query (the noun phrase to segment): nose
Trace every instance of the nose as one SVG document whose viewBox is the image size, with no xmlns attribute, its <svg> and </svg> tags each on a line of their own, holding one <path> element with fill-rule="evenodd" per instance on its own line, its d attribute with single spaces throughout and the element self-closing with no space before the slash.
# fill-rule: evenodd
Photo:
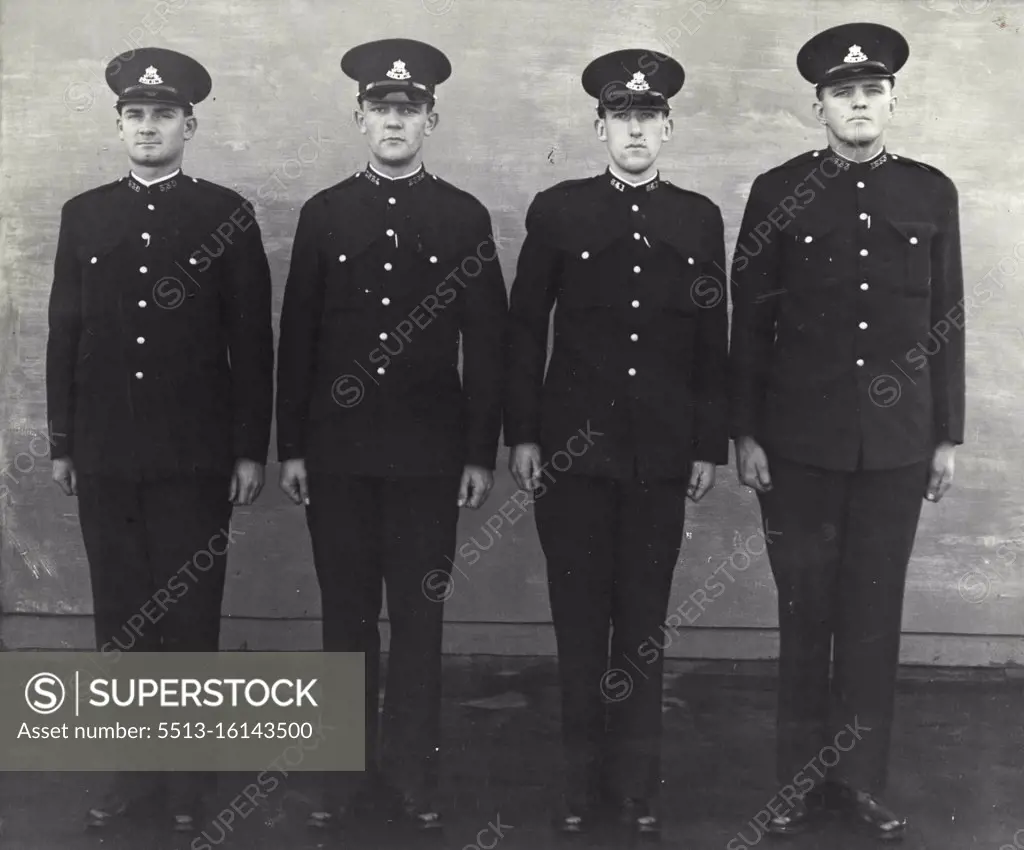
<svg viewBox="0 0 1024 850">
<path fill-rule="evenodd" d="M 630 117 L 628 124 L 628 127 L 630 135 L 635 137 L 641 135 L 642 129 L 639 119 L 635 115 Z"/>
<path fill-rule="evenodd" d="M 402 125 L 401 117 L 397 110 L 392 109 L 388 112 L 385 123 L 388 128 L 400 128 Z"/>
<path fill-rule="evenodd" d="M 867 105 L 867 98 L 864 92 L 859 90 L 855 90 L 853 95 L 852 102 L 853 107 L 858 108 L 865 108 Z"/>
</svg>

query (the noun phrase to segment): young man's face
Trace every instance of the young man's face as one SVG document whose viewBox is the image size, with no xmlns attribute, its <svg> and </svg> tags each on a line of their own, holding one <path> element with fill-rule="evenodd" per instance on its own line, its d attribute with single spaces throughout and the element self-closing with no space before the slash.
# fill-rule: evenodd
<svg viewBox="0 0 1024 850">
<path fill-rule="evenodd" d="M 595 121 L 595 128 L 599 139 L 604 141 L 612 161 L 622 171 L 632 174 L 639 174 L 651 167 L 657 158 L 663 143 L 671 137 L 674 123 L 665 110 L 653 108 L 631 108 L 620 111 L 609 111 Z"/>
<path fill-rule="evenodd" d="M 125 144 L 131 162 L 136 165 L 150 167 L 179 164 L 183 155 L 185 142 L 193 137 L 198 123 L 194 115 L 187 116 L 183 107 L 171 104 L 146 102 L 148 103 L 127 103 L 122 106 L 117 123 L 120 138 Z"/>
<path fill-rule="evenodd" d="M 854 146 L 868 146 L 879 139 L 892 118 L 895 110 L 896 98 L 893 94 L 891 81 L 883 78 L 867 78 L 844 81 L 824 87 L 821 92 L 819 101 L 814 104 L 815 115 L 838 140 Z"/>
<path fill-rule="evenodd" d="M 425 137 L 432 133 L 438 122 L 438 116 L 427 103 L 410 102 L 406 100 L 374 100 L 364 99 L 359 110 L 355 111 L 355 119 L 361 133 L 366 136 L 371 153 L 379 163 L 392 166 L 400 166 L 415 161 L 421 151 Z"/>
</svg>

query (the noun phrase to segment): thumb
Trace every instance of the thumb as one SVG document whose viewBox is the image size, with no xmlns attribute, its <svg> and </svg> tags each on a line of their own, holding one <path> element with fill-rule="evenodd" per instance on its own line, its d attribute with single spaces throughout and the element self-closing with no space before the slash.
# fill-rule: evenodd
<svg viewBox="0 0 1024 850">
<path fill-rule="evenodd" d="M 300 473 L 297 477 L 297 486 L 298 496 L 300 497 L 302 504 L 309 505 L 310 501 L 308 491 L 308 483 L 305 473 Z"/>
<path fill-rule="evenodd" d="M 238 474 L 236 470 L 232 475 L 229 489 L 228 500 L 234 502 L 238 494 L 239 484 Z"/>
<path fill-rule="evenodd" d="M 470 477 L 467 472 L 464 471 L 461 479 L 457 503 L 460 508 L 467 503 L 469 489 Z"/>
</svg>

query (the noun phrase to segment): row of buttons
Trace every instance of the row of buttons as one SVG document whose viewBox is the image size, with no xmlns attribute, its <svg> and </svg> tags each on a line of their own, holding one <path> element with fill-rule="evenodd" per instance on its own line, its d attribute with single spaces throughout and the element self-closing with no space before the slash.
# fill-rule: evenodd
<svg viewBox="0 0 1024 850">
<path fill-rule="evenodd" d="M 343 263 L 347 261 L 347 255 L 342 254 L 338 256 L 339 262 Z M 435 264 L 438 262 L 438 258 L 433 255 L 429 257 L 429 263 Z M 392 264 L 388 262 L 383 265 L 386 272 L 392 270 Z M 391 232 L 389 230 L 389 235 Z"/>
</svg>

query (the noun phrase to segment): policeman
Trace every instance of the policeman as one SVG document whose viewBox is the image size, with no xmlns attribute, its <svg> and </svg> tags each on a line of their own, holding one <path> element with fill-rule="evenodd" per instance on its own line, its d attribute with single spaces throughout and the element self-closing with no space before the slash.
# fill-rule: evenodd
<svg viewBox="0 0 1024 850">
<path fill-rule="evenodd" d="M 698 502 L 714 484 L 716 465 L 728 462 L 727 401 L 727 329 L 723 226 L 719 208 L 706 197 L 675 186 L 657 172 L 656 158 L 673 131 L 668 100 L 683 87 L 684 69 L 674 60 L 657 52 L 629 48 L 597 58 L 582 73 L 583 88 L 597 100 L 596 136 L 606 147 L 610 163 L 604 173 L 559 184 L 537 195 L 528 209 L 525 238 L 511 295 L 505 438 L 511 448 L 510 469 L 518 485 L 534 494 L 538 533 L 544 551 L 560 667 L 565 776 L 555 827 L 568 834 L 586 830 L 598 808 L 613 803 L 628 830 L 657 837 L 664 624 L 675 564 L 680 550 L 687 496 Z M 549 315 L 556 304 L 553 350 L 545 379 Z"/>
<path fill-rule="evenodd" d="M 443 611 L 460 507 L 479 508 L 491 489 L 501 421 L 502 331 L 508 302 L 487 211 L 476 198 L 428 172 L 422 164 L 424 140 L 436 130 L 435 88 L 450 76 L 451 66 L 442 51 L 416 40 L 391 39 L 359 45 L 345 53 L 340 67 L 359 84 L 355 123 L 369 146 L 369 165 L 344 181 L 314 195 L 301 209 L 281 315 L 277 407 L 281 486 L 297 504 L 305 504 L 322 601 L 324 650 L 366 652 L 366 780 L 357 787 L 342 774 L 327 782 L 324 811 L 312 813 L 311 826 L 339 823 L 374 789 L 394 791 L 403 819 L 420 830 L 442 826 L 434 795 L 437 784 Z M 383 580 L 391 633 L 380 759 L 377 746 L 379 634 Z"/>
<path fill-rule="evenodd" d="M 46 371 L 48 416 L 53 440 L 53 477 L 65 494 L 76 496 L 92 587 L 97 647 L 103 651 L 217 651 L 232 505 L 251 505 L 262 488 L 273 405 L 273 343 L 270 276 L 259 228 L 245 199 L 230 190 L 181 172 L 183 150 L 198 128 L 193 106 L 208 96 L 212 83 L 206 70 L 190 57 L 166 49 L 142 48 L 114 58 L 106 69 L 106 80 L 117 96 L 117 126 L 132 168 L 127 176 L 72 198 L 63 206 L 50 300 Z M 178 830 L 191 830 L 201 797 L 216 775 L 171 773 L 168 804 Z M 88 812 L 88 825 L 99 827 L 127 809 L 131 790 L 153 790 L 135 776 L 117 772 L 107 797 Z M 129 626 L 160 597 L 171 601 L 141 627 Z"/>
<path fill-rule="evenodd" d="M 808 41 L 798 53 L 797 68 L 816 88 L 815 117 L 824 127 L 829 146 L 801 155 L 757 177 L 751 189 L 733 263 L 732 423 L 740 482 L 757 490 L 778 594 L 780 637 L 780 690 L 778 712 L 778 781 L 799 795 L 768 827 L 785 835 L 803 830 L 826 806 L 840 808 L 855 823 L 881 839 L 900 838 L 907 822 L 875 798 L 885 787 L 906 572 L 923 500 L 938 501 L 952 483 L 955 445 L 962 443 L 964 424 L 964 315 L 957 190 L 939 170 L 885 149 L 884 132 L 895 111 L 894 76 L 908 58 L 909 46 L 898 32 L 877 24 L 857 23 L 831 28 Z"/>
</svg>

